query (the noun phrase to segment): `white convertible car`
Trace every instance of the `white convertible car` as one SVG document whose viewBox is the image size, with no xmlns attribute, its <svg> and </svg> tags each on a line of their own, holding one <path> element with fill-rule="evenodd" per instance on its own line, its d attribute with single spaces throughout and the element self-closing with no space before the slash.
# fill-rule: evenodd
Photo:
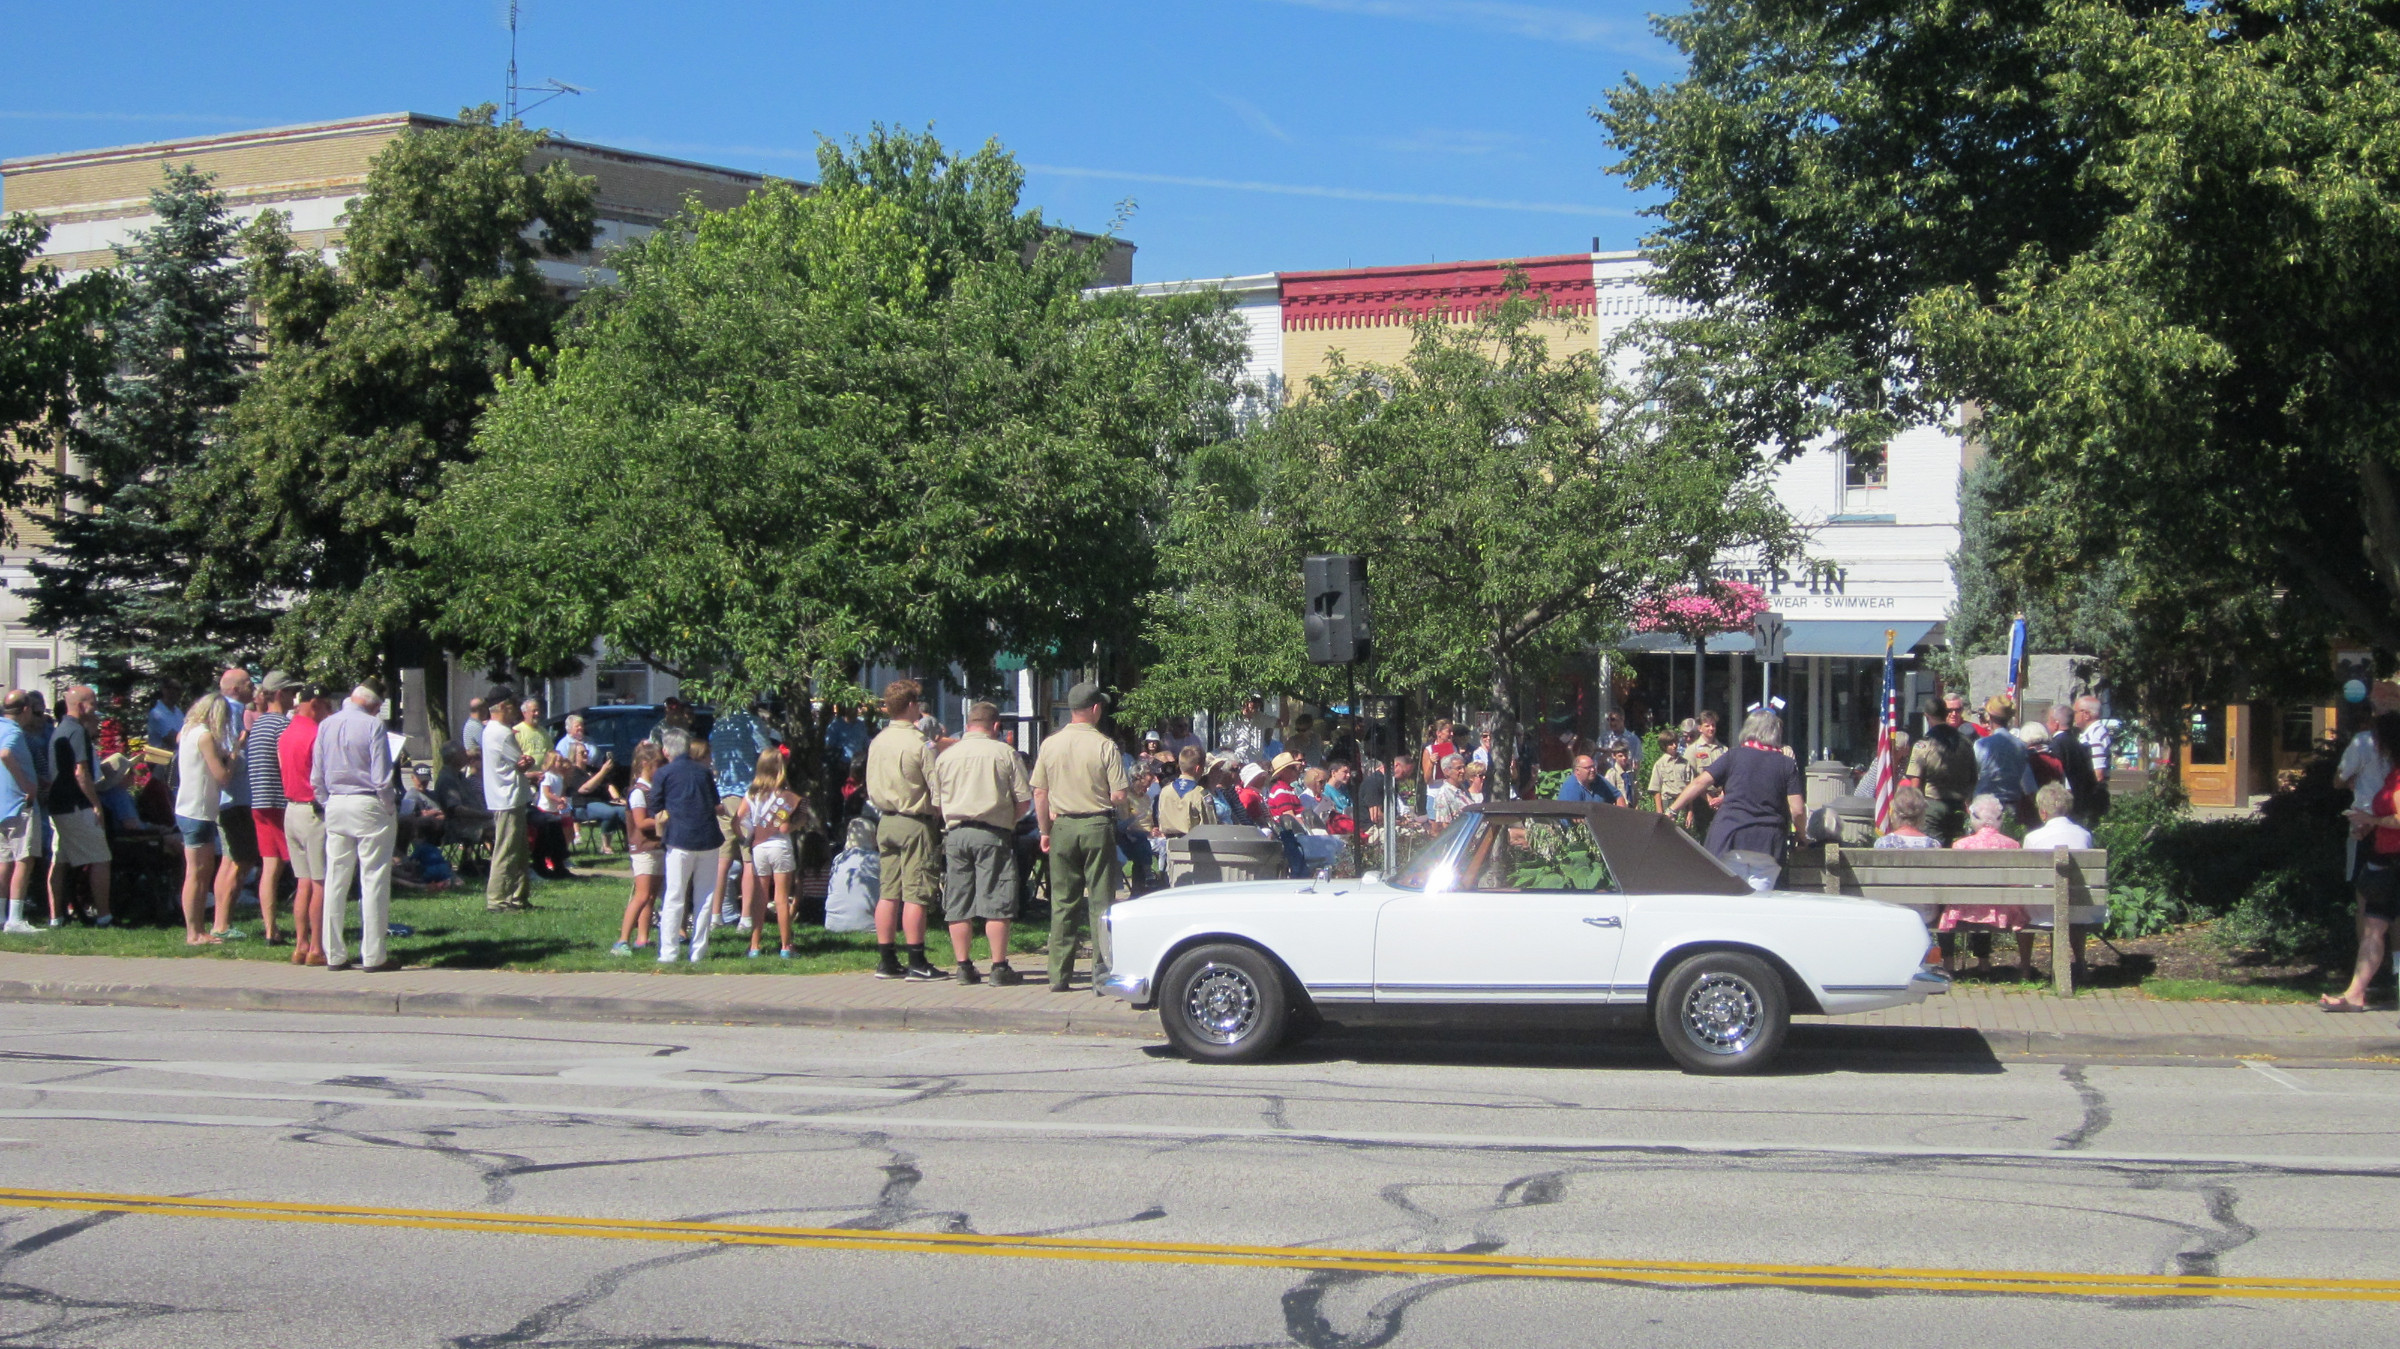
<svg viewBox="0 0 2400 1349">
<path fill-rule="evenodd" d="M 1691 1072 L 1732 1073 L 1759 1069 L 1781 1050 L 1792 1012 L 1839 1014 L 1909 1004 L 1948 990 L 1948 977 L 1928 960 L 1929 933 L 1914 910 L 1864 899 L 1755 889 L 1660 815 L 1589 803 L 1520 800 L 1471 809 L 1391 879 L 1270 881 L 1188 885 L 1117 903 L 1108 914 L 1112 968 L 1102 987 L 1140 1007 L 1156 1006 L 1174 1047 L 1195 1060 L 1253 1061 L 1329 1017 L 1390 1008 L 1461 1019 L 1496 1008 L 1599 1007 L 1646 1015 L 1668 1051 Z"/>
</svg>

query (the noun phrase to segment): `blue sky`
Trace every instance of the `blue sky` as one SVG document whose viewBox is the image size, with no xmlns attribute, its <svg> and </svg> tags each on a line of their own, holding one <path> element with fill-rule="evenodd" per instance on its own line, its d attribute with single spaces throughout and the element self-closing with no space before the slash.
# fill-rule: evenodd
<svg viewBox="0 0 2400 1349">
<path fill-rule="evenodd" d="M 1028 201 L 1076 228 L 1103 228 L 1128 198 L 1138 280 L 1520 255 L 1634 246 L 1645 228 L 1636 198 L 1601 170 L 1613 157 L 1587 110 L 1629 70 L 1651 81 L 1675 76 L 1678 57 L 1650 34 L 1646 6 L 1603 0 L 1519 4 L 1485 0 L 1160 0 L 1112 5 L 934 3 L 647 4 L 522 0 L 519 57 L 524 84 L 555 76 L 592 91 L 550 103 L 527 118 L 579 139 L 807 178 L 817 135 L 854 135 L 875 122 L 926 125 L 954 146 L 996 137 L 1029 167 Z M 500 95 L 507 55 L 506 0 L 422 0 L 406 5 L 239 3 L 40 5 L 14 0 L 0 12 L 0 158 L 405 109 L 443 114 Z"/>
</svg>

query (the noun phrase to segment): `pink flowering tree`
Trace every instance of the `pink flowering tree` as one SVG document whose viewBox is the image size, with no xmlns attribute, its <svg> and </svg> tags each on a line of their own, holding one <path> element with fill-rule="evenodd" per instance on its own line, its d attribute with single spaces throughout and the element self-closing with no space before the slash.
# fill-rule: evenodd
<svg viewBox="0 0 2400 1349">
<path fill-rule="evenodd" d="M 1712 578 L 1704 587 L 1681 585 L 1651 592 L 1634 604 L 1633 621 L 1636 631 L 1677 633 L 1692 641 L 1696 667 L 1704 665 L 1708 636 L 1745 629 L 1769 604 L 1762 589 L 1744 582 Z M 1704 703 L 1705 676 L 1695 668 L 1692 716 L 1698 716 Z"/>
<path fill-rule="evenodd" d="M 1755 617 L 1769 606 L 1766 595 L 1759 587 L 1740 581 L 1712 580 L 1704 590 L 1686 584 L 1654 592 L 1636 602 L 1633 614 L 1635 630 L 1649 632 L 1672 632 L 1693 638 L 1696 645 L 1708 636 L 1746 629 Z"/>
</svg>

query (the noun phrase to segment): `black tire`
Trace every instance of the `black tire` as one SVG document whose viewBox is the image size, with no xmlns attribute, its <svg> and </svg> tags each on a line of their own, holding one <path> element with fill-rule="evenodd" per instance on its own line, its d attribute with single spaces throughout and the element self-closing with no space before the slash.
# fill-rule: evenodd
<svg viewBox="0 0 2400 1349">
<path fill-rule="evenodd" d="M 1318 1008 L 1301 992 L 1287 984 L 1286 997 L 1288 1006 L 1283 1042 L 1287 1046 L 1298 1045 L 1322 1031 L 1325 1025 L 1325 1020 Z"/>
<path fill-rule="evenodd" d="M 1664 1048 L 1688 1072 L 1718 1076 L 1759 1071 L 1780 1053 L 1790 1025 L 1789 1000 L 1780 972 L 1759 957 L 1738 951 L 1712 951 L 1690 956 L 1675 966 L 1661 986 L 1654 1012 L 1655 1028 Z"/>
<path fill-rule="evenodd" d="M 1271 1053 L 1284 1042 L 1290 1007 L 1282 973 L 1267 956 L 1251 947 L 1228 943 L 1199 946 L 1179 956 L 1167 969 L 1156 998 L 1163 1027 L 1176 1050 L 1194 1061 L 1234 1063 L 1253 1062 Z"/>
</svg>

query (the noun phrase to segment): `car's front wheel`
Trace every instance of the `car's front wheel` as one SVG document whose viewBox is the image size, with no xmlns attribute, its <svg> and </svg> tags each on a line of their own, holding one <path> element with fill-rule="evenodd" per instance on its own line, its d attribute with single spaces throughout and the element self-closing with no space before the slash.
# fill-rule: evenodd
<svg viewBox="0 0 2400 1349">
<path fill-rule="evenodd" d="M 1788 1032 L 1790 1018 L 1787 994 L 1779 973 L 1760 957 L 1737 951 L 1715 951 L 1696 954 L 1678 963 L 1663 982 L 1654 1011 L 1657 1032 L 1665 1048 L 1687 1072 L 1710 1074 L 1735 1074 L 1758 1070 L 1778 1055 Z"/>
<path fill-rule="evenodd" d="M 1226 943 L 1197 947 L 1179 956 L 1168 968 L 1156 999 L 1162 1024 L 1174 1048 L 1191 1059 L 1218 1062 L 1253 1062 L 1283 1044 L 1290 1009 L 1281 973 L 1269 958 L 1252 947 Z"/>
</svg>

